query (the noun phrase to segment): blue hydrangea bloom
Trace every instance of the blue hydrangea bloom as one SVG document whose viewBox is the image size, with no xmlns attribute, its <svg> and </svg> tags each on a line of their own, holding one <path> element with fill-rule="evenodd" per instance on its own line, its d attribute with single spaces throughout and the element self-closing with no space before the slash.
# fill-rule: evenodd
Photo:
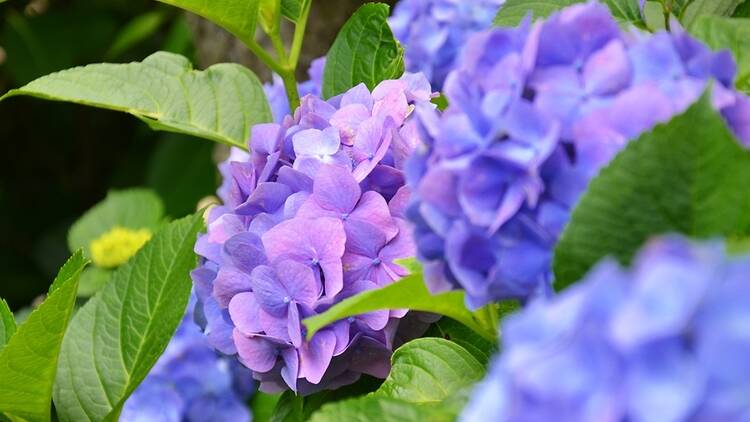
<svg viewBox="0 0 750 422">
<path fill-rule="evenodd" d="M 403 216 L 409 196 L 402 165 L 420 139 L 413 115 L 414 108 L 430 107 L 431 87 L 421 74 L 405 74 L 401 79 L 383 81 L 371 91 L 363 83 L 327 101 L 311 94 L 302 98 L 300 108 L 280 122 L 253 126 L 248 153 L 236 153 L 223 168 L 226 179 L 219 194 L 224 204 L 209 212 L 207 233 L 199 238 L 194 249 L 201 257 L 201 266 L 192 273 L 199 300 L 198 308 L 210 343 L 224 354 L 237 355 L 240 362 L 251 369 L 262 390 L 269 392 L 291 389 L 302 395 L 351 383 L 364 374 L 385 378 L 390 368 L 389 358 L 395 345 L 427 325 L 416 314 L 406 317 L 406 310 L 379 311 L 340 321 L 320 331 L 308 342 L 301 321 L 354 294 L 389 284 L 407 273 L 395 260 L 415 255 L 411 229 Z"/>
<path fill-rule="evenodd" d="M 251 421 L 251 415 L 245 403 L 255 389 L 255 384 L 251 379 L 249 371 L 232 359 L 218 355 L 213 349 L 189 313 L 183 320 L 165 351 L 147 377 L 126 402 L 120 418 L 121 422 L 222 422 L 226 421 L 247 422 Z"/>
<path fill-rule="evenodd" d="M 750 421 L 750 256 L 728 257 L 721 242 L 693 244 L 680 237 L 668 237 L 653 241 L 643 249 L 629 270 L 612 261 L 603 261 L 581 282 L 549 301 L 534 301 L 519 314 L 509 317 L 503 327 L 503 351 L 491 366 L 490 374 L 476 389 L 461 419 L 465 421 L 495 421 L 624 422 Z"/>
<path fill-rule="evenodd" d="M 424 265 L 427 283 L 432 291 L 460 288 L 467 292 L 467 305 L 474 307 L 505 298 L 525 299 L 551 292 L 551 253 L 574 205 L 590 180 L 628 141 L 682 111 L 699 98 L 712 80 L 712 101 L 744 144 L 750 147 L 750 100 L 732 89 L 736 65 L 728 51 L 714 53 L 681 30 L 651 34 L 621 31 L 605 5 L 589 3 L 572 6 L 543 21 L 522 23 L 518 28 L 489 30 L 473 36 L 468 43 L 457 69 L 448 76 L 444 90 L 450 105 L 442 115 L 429 108 L 416 108 L 425 142 L 407 163 L 408 180 L 415 200 L 406 214 L 416 226 L 417 253 Z"/>
<path fill-rule="evenodd" d="M 395 36 L 405 47 L 405 61 L 406 69 L 411 72 L 423 72 L 436 90 L 441 90 L 446 76 L 454 67 L 462 47 L 470 36 L 478 31 L 488 29 L 496 13 L 505 0 L 400 0 L 388 22 Z"/>
</svg>

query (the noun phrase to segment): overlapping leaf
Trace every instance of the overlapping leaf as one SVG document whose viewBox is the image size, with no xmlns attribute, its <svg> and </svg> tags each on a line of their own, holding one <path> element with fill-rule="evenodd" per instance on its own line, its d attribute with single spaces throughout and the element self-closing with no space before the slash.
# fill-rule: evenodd
<svg viewBox="0 0 750 422">
<path fill-rule="evenodd" d="M 676 232 L 699 238 L 722 236 L 743 238 L 750 230 L 750 151 L 740 145 L 723 121 L 722 116 L 712 108 L 709 99 L 707 94 L 684 113 L 633 140 L 590 184 L 589 188 L 576 207 L 555 251 L 554 269 L 558 287 L 563 287 L 578 280 L 600 259 L 611 255 L 626 263 L 649 237 L 663 233 Z"/>
<path fill-rule="evenodd" d="M 406 308 L 419 311 L 431 312 L 451 317 L 465 325 L 492 342 L 497 334 L 477 319 L 476 315 L 469 311 L 464 304 L 464 292 L 458 290 L 432 295 L 427 289 L 420 273 L 415 273 L 385 287 L 360 293 L 335 305 L 324 313 L 308 318 L 303 321 L 308 331 L 308 338 L 312 337 L 318 330 L 336 321 L 352 316 L 383 309 L 399 309 Z"/>
<path fill-rule="evenodd" d="M 61 421 L 93 421 L 116 420 L 125 401 L 147 374 L 165 348 L 183 316 L 191 287 L 189 271 L 195 264 L 195 256 L 192 251 L 197 232 L 204 226 L 199 214 L 173 222 L 163 228 L 132 259 L 113 274 L 112 280 L 77 313 L 63 342 L 57 378 L 54 391 L 54 402 Z"/>
<path fill-rule="evenodd" d="M 87 263 L 80 249 L 66 262 L 52 286 L 48 297 L 36 310 L 32 311 L 27 320 L 20 326 L 0 353 L 0 412 L 16 418 L 22 418 L 29 421 L 49 421 L 52 391 L 62 342 L 75 302 L 79 275 Z M 0 316 L 0 320 L 8 317 Z"/>
<path fill-rule="evenodd" d="M 364 83 L 371 89 L 381 81 L 400 77 L 404 72 L 403 49 L 396 40 L 387 22 L 390 7 L 381 3 L 367 3 L 359 8 L 346 23 L 339 33 L 327 56 L 323 80 L 323 95 L 327 98 L 340 94 L 360 83 Z"/>
</svg>

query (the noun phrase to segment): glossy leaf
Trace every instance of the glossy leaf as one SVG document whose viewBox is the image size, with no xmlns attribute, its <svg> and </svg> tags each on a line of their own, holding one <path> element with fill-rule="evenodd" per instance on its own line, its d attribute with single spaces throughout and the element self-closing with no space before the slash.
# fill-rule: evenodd
<svg viewBox="0 0 750 422">
<path fill-rule="evenodd" d="M 127 263 L 114 272 L 109 283 L 79 310 L 73 320 L 63 343 L 58 374 L 54 391 L 54 400 L 60 421 L 115 421 L 125 401 L 145 377 L 166 347 L 184 314 L 191 288 L 189 272 L 195 265 L 195 256 L 192 251 L 197 233 L 204 226 L 199 213 L 166 225 Z"/>
<path fill-rule="evenodd" d="M 725 124 L 720 114 L 713 109 L 707 95 L 682 114 L 633 140 L 592 182 L 575 209 L 555 251 L 554 270 L 558 287 L 562 288 L 578 280 L 597 262 L 606 256 L 613 256 L 626 264 L 647 239 L 658 234 L 676 232 L 699 238 L 722 236 L 742 237 L 750 231 L 750 151 L 739 144 Z"/>
<path fill-rule="evenodd" d="M 365 83 L 371 90 L 381 81 L 400 77 L 404 73 L 403 49 L 396 40 L 387 22 L 390 7 L 381 3 L 366 3 L 357 10 L 343 26 L 327 55 L 323 79 L 323 95 L 327 98 L 340 94 L 360 83 Z"/>
<path fill-rule="evenodd" d="M 201 16 L 211 21 L 224 28 L 244 42 L 251 42 L 254 38 L 258 19 L 260 0 L 156 0 L 164 3 L 184 9 Z"/>
<path fill-rule="evenodd" d="M 496 333 L 480 322 L 474 314 L 467 309 L 464 303 L 464 292 L 458 290 L 432 295 L 427 289 L 422 278 L 421 274 L 417 273 L 406 277 L 392 284 L 382 288 L 364 292 L 344 300 L 323 313 L 306 319 L 303 322 L 308 330 L 308 338 L 312 337 L 320 329 L 336 321 L 352 316 L 382 309 L 400 309 L 407 308 L 412 310 L 430 312 L 448 316 L 460 322 L 478 333 L 490 341 L 494 341 Z"/>
<path fill-rule="evenodd" d="M 31 313 L 26 321 L 18 327 L 16 332 L 0 353 L 0 411 L 12 418 L 22 418 L 29 421 L 50 421 L 51 398 L 61 346 L 75 302 L 79 276 L 87 262 L 79 249 L 64 265 L 49 295 L 41 305 Z"/>
<path fill-rule="evenodd" d="M 124 64 L 96 64 L 73 68 L 41 77 L 20 88 L 11 90 L 0 99 L 21 95 L 33 96 L 49 100 L 70 102 L 129 113 L 141 119 L 154 129 L 189 134 L 245 149 L 251 126 L 257 123 L 271 121 L 271 113 L 260 82 L 250 70 L 238 64 L 217 64 L 204 71 L 196 71 L 185 57 L 170 53 L 159 52 L 150 56 L 143 61 Z"/>
</svg>

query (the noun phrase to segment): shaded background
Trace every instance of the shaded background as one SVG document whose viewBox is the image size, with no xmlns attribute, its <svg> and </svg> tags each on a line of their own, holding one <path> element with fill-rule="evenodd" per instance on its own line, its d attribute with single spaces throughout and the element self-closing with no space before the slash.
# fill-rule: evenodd
<svg viewBox="0 0 750 422">
<path fill-rule="evenodd" d="M 178 217 L 192 212 L 198 200 L 213 193 L 219 181 L 214 164 L 225 152 L 210 142 L 179 135 L 152 131 L 141 122 L 127 115 L 64 103 L 55 103 L 24 97 L 15 97 L 0 103 L 0 294 L 14 310 L 26 306 L 46 291 L 58 269 L 69 255 L 66 240 L 67 229 L 83 212 L 105 197 L 107 190 L 139 186 L 151 187 L 161 195 L 170 216 Z M 78 65 L 99 62 L 125 62 L 142 59 L 154 51 L 165 50 L 185 55 L 201 68 L 217 62 L 232 61 L 250 66 L 266 81 L 271 75 L 225 31 L 198 17 L 150 0 L 10 0 L 0 5 L 0 94 L 48 73 Z M 311 60 L 325 53 L 348 16 L 365 0 L 314 0 L 299 72 L 301 79 Z"/>
</svg>

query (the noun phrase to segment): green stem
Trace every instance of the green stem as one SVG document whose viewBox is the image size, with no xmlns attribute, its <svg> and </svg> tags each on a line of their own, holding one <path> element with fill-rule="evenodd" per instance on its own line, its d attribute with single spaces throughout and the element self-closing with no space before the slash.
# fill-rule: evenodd
<svg viewBox="0 0 750 422">
<path fill-rule="evenodd" d="M 290 108 L 292 112 L 300 105 L 300 100 L 298 91 L 297 82 L 294 73 L 294 68 L 287 68 L 286 70 L 281 72 L 277 72 L 281 77 L 283 81 L 287 97 L 289 102 Z"/>
<path fill-rule="evenodd" d="M 276 30 L 269 35 L 271 41 L 277 54 L 278 60 L 282 66 L 288 66 L 289 62 L 286 54 L 285 47 L 281 38 L 278 26 L 277 26 Z"/>
<path fill-rule="evenodd" d="M 250 39 L 249 40 L 245 39 L 247 40 L 242 40 L 249 50 L 255 54 L 261 61 L 273 71 L 278 74 L 284 73 L 284 69 L 280 63 L 279 63 L 254 40 Z"/>
<path fill-rule="evenodd" d="M 297 21 L 295 28 L 289 58 L 289 62 L 292 67 L 296 68 L 299 58 L 304 38 L 305 31 L 311 6 L 312 0 L 306 0 L 304 3 L 303 8 Z"/>
</svg>

